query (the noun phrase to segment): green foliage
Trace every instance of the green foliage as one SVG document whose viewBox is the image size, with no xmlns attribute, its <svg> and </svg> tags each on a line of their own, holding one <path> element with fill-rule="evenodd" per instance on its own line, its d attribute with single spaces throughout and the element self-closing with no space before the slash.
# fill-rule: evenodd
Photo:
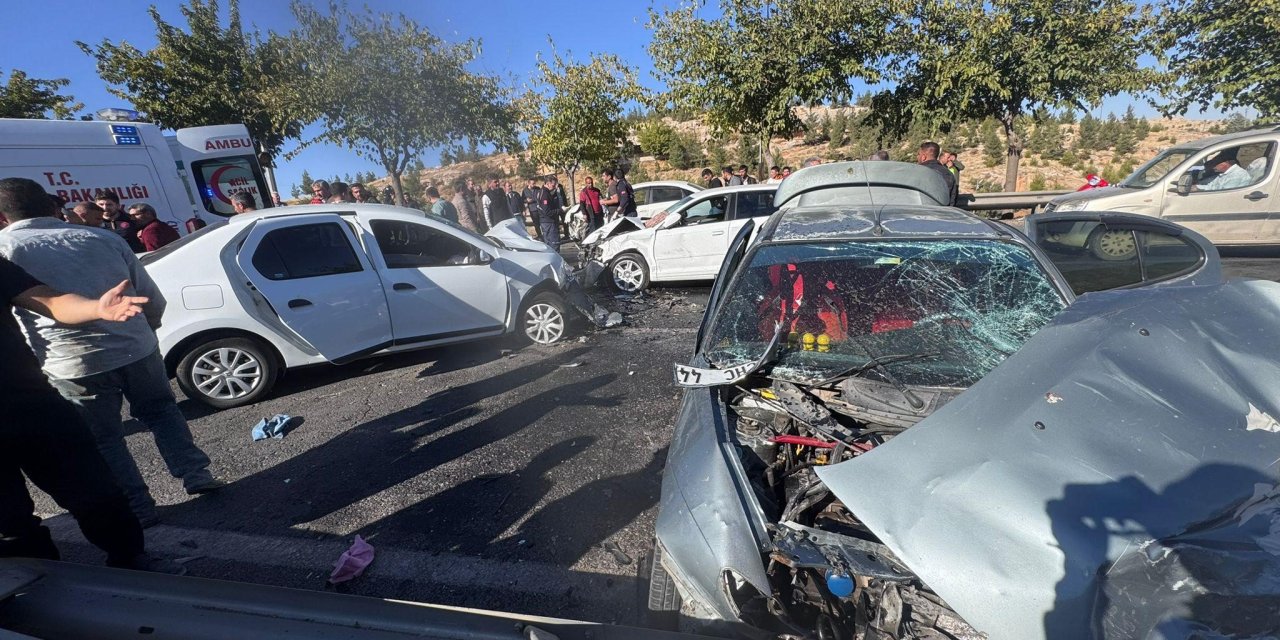
<svg viewBox="0 0 1280 640">
<path fill-rule="evenodd" d="M 1006 155 L 1006 148 L 1001 142 L 996 132 L 996 126 L 995 122 L 991 120 L 986 120 L 980 128 L 980 138 L 983 149 L 983 154 L 984 162 L 987 167 L 994 167 L 1005 161 Z"/>
<path fill-rule="evenodd" d="M 423 162 L 418 158 L 414 158 L 407 166 L 401 180 L 402 191 L 406 203 L 421 203 L 425 202 L 425 187 L 422 181 L 422 174 L 425 169 Z"/>
<path fill-rule="evenodd" d="M 667 159 L 671 148 L 677 144 L 677 135 L 675 130 L 660 119 L 654 119 L 640 126 L 638 132 L 638 139 L 642 151 L 659 159 Z"/>
<path fill-rule="evenodd" d="M 703 164 L 704 156 L 702 146 L 696 137 L 691 134 L 682 134 L 676 133 L 668 148 L 667 159 L 674 168 L 684 170 L 695 168 Z"/>
<path fill-rule="evenodd" d="M 840 148 L 846 145 L 848 141 L 849 118 L 843 109 L 837 109 L 834 115 L 830 119 L 828 131 L 829 148 L 833 150 Z"/>
<path fill-rule="evenodd" d="M 738 143 L 735 148 L 733 160 L 734 166 L 745 164 L 749 167 L 757 167 L 760 163 L 760 154 L 761 148 L 759 143 L 753 138 L 743 134 L 739 139 Z M 749 173 L 756 174 L 755 170 L 749 170 Z"/>
<path fill-rule="evenodd" d="M 1033 191 L 1042 191 L 1047 189 L 1046 181 L 1043 175 L 1039 173 L 1033 176 L 1028 186 L 1028 190 Z"/>
<path fill-rule="evenodd" d="M 31 78 L 22 70 L 13 69 L 10 74 L 7 83 L 0 87 L 0 118 L 48 119 L 51 112 L 54 119 L 69 119 L 84 106 L 80 103 L 75 102 L 73 96 L 60 94 L 60 90 L 70 83 L 65 79 L 44 80 Z"/>
<path fill-rule="evenodd" d="M 314 180 L 312 179 L 307 170 L 304 169 L 301 175 L 301 189 L 302 195 L 309 197 L 312 193 L 312 189 Z"/>
<path fill-rule="evenodd" d="M 729 157 L 724 147 L 720 144 L 712 141 L 708 155 L 708 161 L 713 171 L 718 176 L 721 167 L 726 166 L 729 162 Z"/>
<path fill-rule="evenodd" d="M 1077 114 L 1075 110 L 1070 108 L 1066 108 L 1058 116 L 1059 123 L 1067 125 L 1076 124 L 1077 120 Z"/>
<path fill-rule="evenodd" d="M 1255 126 L 1255 122 L 1251 119 L 1243 114 L 1237 112 L 1231 114 L 1221 123 L 1220 127 L 1221 133 L 1234 133 L 1249 130 Z"/>
<path fill-rule="evenodd" d="M 651 10 L 648 26 L 654 33 L 648 48 L 658 76 L 668 87 L 660 102 L 701 112 L 713 130 L 741 132 L 759 140 L 774 136 L 788 136 L 801 127 L 794 108 L 826 100 L 848 100 L 855 80 L 877 82 L 880 77 L 873 63 L 882 53 L 881 37 L 892 9 L 882 4 L 843 0 L 780 2 L 773 0 L 721 0 L 714 18 L 704 20 L 701 3 L 689 3 L 661 11 Z"/>
<path fill-rule="evenodd" d="M 803 141 L 805 145 L 813 145 L 822 142 L 822 125 L 815 113 L 811 113 L 805 117 L 803 125 L 804 134 Z"/>
<path fill-rule="evenodd" d="M 1241 108 L 1254 108 L 1264 118 L 1280 117 L 1280 49 L 1275 44 L 1280 41 L 1280 0 L 1165 0 L 1162 4 L 1163 39 L 1155 45 L 1155 51 L 1168 51 L 1166 62 L 1171 75 L 1161 91 L 1168 101 L 1159 108 L 1166 115 L 1183 114 L 1192 106 L 1216 108 L 1223 111 Z"/>
<path fill-rule="evenodd" d="M 524 179 L 535 177 L 540 174 L 540 169 L 530 158 L 531 154 L 527 153 L 520 153 L 518 157 L 516 169 L 516 175 Z"/>
<path fill-rule="evenodd" d="M 179 8 L 187 23 L 186 29 L 164 22 L 154 4 L 148 11 L 156 29 L 156 47 L 144 52 L 124 41 L 118 43 L 106 38 L 95 47 L 80 41 L 76 43 L 81 50 L 95 59 L 98 72 L 113 94 L 126 100 L 162 127 L 173 129 L 218 124 L 243 123 L 262 150 L 276 156 L 286 140 L 299 138 L 303 127 L 314 119 L 317 112 L 306 101 L 305 81 L 313 72 L 304 61 L 306 56 L 285 37 L 243 32 L 237 0 L 228 0 L 228 26 L 222 27 L 217 0 L 191 0 Z"/>
<path fill-rule="evenodd" d="M 307 61 L 305 102 L 323 121 L 316 140 L 344 146 L 380 164 L 387 172 L 398 202 L 404 202 L 404 189 L 401 178 L 410 163 L 429 149 L 450 146 L 456 149 L 462 141 L 494 143 L 505 149 L 515 138 L 516 111 L 496 78 L 471 72 L 467 68 L 480 52 L 476 41 L 448 43 L 404 15 L 374 15 L 369 10 L 356 14 L 341 6 L 330 6 L 323 12 L 296 0 L 291 7 L 300 27 L 290 35 L 290 48 Z"/>
<path fill-rule="evenodd" d="M 1023 145 L 1015 127 L 1017 118 L 1039 107 L 1058 110 L 1099 104 L 1103 98 L 1121 93 L 1146 91 L 1159 74 L 1137 60 L 1147 53 L 1152 22 L 1150 8 L 1141 8 L 1132 0 L 903 0 L 883 45 L 892 53 L 884 75 L 894 80 L 894 86 L 876 95 L 877 116 L 890 128 L 904 130 L 910 119 L 926 118 L 940 122 L 962 119 L 994 117 L 1001 123 L 1007 144 L 1005 189 L 1016 188 L 1017 168 Z"/>
<path fill-rule="evenodd" d="M 1066 150 L 1059 159 L 1060 163 L 1067 167 L 1073 167 L 1078 161 L 1078 160 L 1074 152 L 1070 150 Z"/>
<path fill-rule="evenodd" d="M 529 144 L 533 160 L 569 175 L 570 191 L 576 191 L 575 174 L 581 166 L 599 166 L 612 159 L 628 155 L 627 127 L 623 122 L 622 104 L 642 97 L 633 71 L 613 55 L 593 55 L 584 64 L 562 56 L 553 50 L 550 58 L 538 58 L 535 90 L 523 99 L 523 126 L 529 133 Z"/>
<path fill-rule="evenodd" d="M 1090 113 L 1086 112 L 1080 121 L 1074 148 L 1077 152 L 1082 151 L 1093 151 L 1100 150 L 1103 145 L 1102 138 L 1101 123 Z"/>
</svg>

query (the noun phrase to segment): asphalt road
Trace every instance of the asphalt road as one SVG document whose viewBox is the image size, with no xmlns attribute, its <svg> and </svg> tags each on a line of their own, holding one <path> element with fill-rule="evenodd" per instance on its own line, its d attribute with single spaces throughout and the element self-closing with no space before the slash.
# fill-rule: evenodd
<svg viewBox="0 0 1280 640">
<path fill-rule="evenodd" d="M 148 435 L 134 432 L 127 441 L 160 506 L 161 524 L 146 531 L 152 552 L 184 561 L 194 576 L 322 590 L 337 558 L 358 533 L 378 550 L 370 570 L 341 590 L 364 595 L 625 624 L 642 624 L 643 562 L 649 552 L 663 466 L 679 396 L 671 383 L 671 365 L 688 357 L 708 292 L 704 289 L 658 289 L 635 303 L 604 296 L 603 304 L 626 315 L 626 326 L 603 331 L 580 330 L 571 340 L 554 346 L 524 346 L 517 338 L 467 344 L 289 373 L 266 402 L 216 413 L 186 400 L 181 403 L 198 442 L 213 460 L 213 470 L 233 484 L 218 493 L 191 500 L 167 473 Z M 61 513 L 49 521 L 68 559 L 100 564 L 101 554 L 82 540 L 71 518 Z M 259 419 L 280 412 L 305 418 L 282 440 L 251 441 L 250 430 Z M 46 498 L 37 500 L 43 514 L 57 514 L 57 507 Z"/>
<path fill-rule="evenodd" d="M 635 303 L 607 297 L 604 304 L 625 314 L 628 325 L 605 331 L 583 331 L 567 342 L 550 347 L 526 346 L 513 339 L 455 346 L 290 373 L 266 402 L 216 413 L 187 401 L 181 403 L 199 443 L 231 486 L 218 493 L 191 500 L 168 474 L 146 433 L 131 433 L 128 442 L 160 505 L 163 523 L 146 531 L 150 550 L 182 561 L 194 576 L 321 590 L 336 559 L 358 533 L 377 548 L 377 558 L 365 575 L 339 589 L 363 595 L 634 625 L 644 623 L 645 559 L 649 553 L 663 465 L 679 396 L 671 383 L 670 366 L 688 357 L 707 295 L 706 288 L 659 288 Z M 73 522 L 45 497 L 37 500 L 68 560 L 100 564 L 102 555 L 82 539 Z M 1225 259 L 1228 275 L 1280 279 L 1280 251 L 1253 251 Z M 305 419 L 283 440 L 251 441 L 250 430 L 259 419 L 280 412 Z"/>
</svg>

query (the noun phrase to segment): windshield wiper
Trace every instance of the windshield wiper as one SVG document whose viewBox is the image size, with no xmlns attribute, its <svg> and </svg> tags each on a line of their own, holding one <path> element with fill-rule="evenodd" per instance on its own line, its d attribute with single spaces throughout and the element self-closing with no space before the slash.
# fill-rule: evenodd
<svg viewBox="0 0 1280 640">
<path fill-rule="evenodd" d="M 889 370 L 882 358 L 876 355 L 865 342 L 850 333 L 849 338 L 859 346 L 871 359 L 867 364 L 868 368 L 873 368 L 879 371 L 887 381 L 899 391 L 907 401 L 911 407 L 917 411 L 924 408 L 925 403 L 895 376 Z"/>
<path fill-rule="evenodd" d="M 808 386 L 812 388 L 824 387 L 849 377 L 857 377 L 871 369 L 886 365 L 937 357 L 943 354 L 939 351 L 906 354 L 890 355 L 873 358 L 865 363 L 847 369 L 814 384 Z"/>
</svg>

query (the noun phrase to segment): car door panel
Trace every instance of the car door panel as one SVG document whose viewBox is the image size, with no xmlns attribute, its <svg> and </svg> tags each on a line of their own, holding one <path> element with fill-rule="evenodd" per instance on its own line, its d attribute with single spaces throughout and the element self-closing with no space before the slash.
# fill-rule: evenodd
<svg viewBox="0 0 1280 640">
<path fill-rule="evenodd" d="M 1110 289 L 1181 284 L 1204 284 L 1222 281 L 1221 262 L 1216 248 L 1203 236 L 1179 225 L 1137 214 L 1109 212 L 1071 212 L 1030 216 L 1026 220 L 1026 233 L 1063 275 L 1076 294 Z"/>
<path fill-rule="evenodd" d="M 385 281 L 395 343 L 402 345 L 500 333 L 505 330 L 510 298 L 506 278 L 499 262 L 482 259 L 496 250 L 483 248 L 439 225 L 426 221 L 414 221 L 386 218 L 372 218 L 367 223 L 378 268 Z"/>
<path fill-rule="evenodd" d="M 269 303 L 284 325 L 328 360 L 337 364 L 389 347 L 392 338 L 389 308 L 381 279 L 349 226 L 336 214 L 315 214 L 260 220 L 248 233 L 236 256 L 237 263 L 259 295 Z"/>
<path fill-rule="evenodd" d="M 730 240 L 729 224 L 726 220 L 729 203 L 728 196 L 721 196 L 691 203 L 682 214 L 683 218 L 678 225 L 658 230 L 654 238 L 654 252 L 655 264 L 651 270 L 651 277 L 668 280 L 684 278 L 710 278 L 714 276 L 722 261 Z"/>
<path fill-rule="evenodd" d="M 1202 167 L 1207 160 L 1222 153 L 1248 154 L 1240 157 L 1244 167 L 1260 159 L 1258 182 L 1246 187 L 1217 191 L 1195 190 L 1187 192 L 1172 191 L 1166 195 L 1162 215 L 1164 219 L 1184 226 L 1203 235 L 1218 244 L 1249 244 L 1280 239 L 1280 231 L 1273 231 L 1267 221 L 1277 216 L 1278 207 L 1272 193 L 1276 179 L 1275 143 L 1254 143 L 1250 144 L 1214 148 L 1201 152 L 1195 166 Z"/>
</svg>

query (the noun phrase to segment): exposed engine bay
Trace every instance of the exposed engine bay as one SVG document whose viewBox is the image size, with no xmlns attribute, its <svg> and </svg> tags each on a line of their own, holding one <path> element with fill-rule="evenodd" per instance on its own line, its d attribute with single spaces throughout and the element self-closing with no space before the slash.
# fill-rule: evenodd
<svg viewBox="0 0 1280 640">
<path fill-rule="evenodd" d="M 917 401 L 905 406 L 899 388 L 863 377 L 826 387 L 805 387 L 790 382 L 753 378 L 761 381 L 722 389 L 744 469 L 767 521 L 770 544 L 764 561 L 774 594 L 764 602 L 742 602 L 741 614 L 746 622 L 778 632 L 782 638 L 860 639 L 877 640 L 891 639 L 982 638 L 919 579 L 827 489 L 814 469 L 852 459 L 892 438 L 959 393 L 959 389 L 918 390 L 910 396 Z"/>
</svg>

